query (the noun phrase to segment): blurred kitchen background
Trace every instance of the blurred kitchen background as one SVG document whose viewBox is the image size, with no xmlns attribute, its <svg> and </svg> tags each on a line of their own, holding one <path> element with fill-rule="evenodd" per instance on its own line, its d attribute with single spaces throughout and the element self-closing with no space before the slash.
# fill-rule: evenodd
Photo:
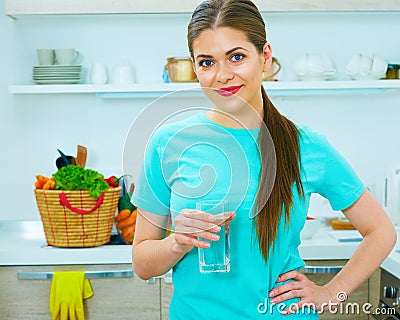
<svg viewBox="0 0 400 320">
<path fill-rule="evenodd" d="M 0 132 L 1 146 L 0 173 L 2 181 L 0 188 L 1 201 L 0 220 L 40 220 L 33 193 L 35 174 L 50 175 L 56 171 L 57 147 L 69 154 L 75 154 L 77 143 L 88 147 L 87 167 L 105 173 L 122 174 L 123 150 L 126 137 L 133 122 L 139 114 L 155 98 L 118 98 L 104 99 L 92 93 L 11 94 L 9 85 L 32 84 L 32 66 L 38 65 L 36 48 L 75 48 L 81 53 L 77 64 L 83 65 L 83 80 L 79 83 L 87 83 L 92 63 L 104 63 L 110 69 L 117 64 L 133 64 L 137 83 L 163 83 L 162 74 L 167 57 L 187 56 L 186 27 L 190 17 L 189 13 L 177 14 L 40 15 L 18 16 L 16 20 L 6 16 L 4 2 L 0 6 L 0 71 Z M 400 119 L 400 89 L 366 89 L 358 91 L 347 90 L 311 92 L 307 90 L 296 95 L 276 96 L 271 97 L 279 110 L 298 123 L 308 125 L 326 135 L 351 163 L 362 179 L 381 203 L 385 178 L 400 161 L 399 123 Z M 288 13 L 265 13 L 268 39 L 282 67 L 278 77 L 279 81 L 295 81 L 294 64 L 296 57 L 306 53 L 326 53 L 336 65 L 336 80 L 350 80 L 345 73 L 345 66 L 354 54 L 379 55 L 391 63 L 400 63 L 400 12 L 338 12 Z M 311 209 L 313 215 L 325 215 L 330 209 L 325 201 L 316 199 Z M 163 99 L 166 109 L 169 104 L 185 106 L 185 99 Z M 130 167 L 138 168 L 141 162 L 133 158 Z M 190 97 L 187 103 L 202 103 L 190 101 L 202 98 Z M 137 142 L 145 138 L 137 135 Z"/>
</svg>

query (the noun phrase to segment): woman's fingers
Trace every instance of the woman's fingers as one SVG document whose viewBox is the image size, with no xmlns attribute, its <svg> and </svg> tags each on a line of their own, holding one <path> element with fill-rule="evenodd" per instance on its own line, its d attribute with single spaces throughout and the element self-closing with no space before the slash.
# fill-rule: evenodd
<svg viewBox="0 0 400 320">
<path fill-rule="evenodd" d="M 193 232 L 200 232 L 204 231 L 213 232 L 219 232 L 221 228 L 218 224 L 191 219 L 186 219 L 182 221 L 180 225 L 183 228 L 180 230 L 193 230 Z"/>
<path fill-rule="evenodd" d="M 271 303 L 278 303 L 289 299 L 296 298 L 301 298 L 305 297 L 309 295 L 309 287 L 314 284 L 305 276 L 297 271 L 293 270 L 283 274 L 279 275 L 277 282 L 280 282 L 288 280 L 294 280 L 278 286 L 272 289 L 269 293 Z"/>
<path fill-rule="evenodd" d="M 219 232 L 221 228 L 220 227 L 223 223 L 234 218 L 235 214 L 234 212 L 224 213 L 217 215 L 212 215 L 208 213 L 196 210 L 182 210 L 181 214 L 176 217 L 174 221 L 176 228 L 180 232 L 198 233 L 203 231 L 214 232 Z M 202 236 L 198 234 L 197 236 Z"/>
<path fill-rule="evenodd" d="M 295 270 L 291 270 L 291 271 L 284 273 L 280 275 L 279 276 L 276 281 L 277 282 L 281 282 L 286 281 L 292 279 L 298 281 L 304 280 L 305 276 L 299 272 Z"/>
<path fill-rule="evenodd" d="M 213 222 L 217 220 L 216 215 L 213 215 L 199 210 L 195 210 L 185 209 L 181 211 L 182 215 L 188 218 L 197 220 L 204 221 Z"/>
<path fill-rule="evenodd" d="M 206 241 L 198 239 L 198 238 L 190 236 L 184 234 L 174 233 L 175 240 L 178 245 L 183 246 L 188 246 L 193 247 L 193 246 L 201 248 L 208 248 L 210 247 L 210 243 Z"/>
<path fill-rule="evenodd" d="M 230 221 L 237 215 L 233 212 L 225 212 L 218 214 L 212 214 L 198 210 L 192 210 L 184 209 L 186 210 L 182 210 L 182 215 L 188 218 L 196 220 L 208 222 L 217 224 L 221 224 L 228 220 Z"/>
<path fill-rule="evenodd" d="M 204 212 L 198 210 L 184 209 L 180 213 L 174 220 L 175 229 L 174 231 L 174 235 L 176 243 L 187 251 L 194 246 L 202 248 L 206 248 L 210 247 L 210 243 L 207 241 L 219 241 L 219 236 L 215 233 L 220 231 L 221 227 L 220 225 L 228 220 L 232 220 L 235 216 L 235 212 L 223 213 L 218 215 L 214 215 Z"/>
<path fill-rule="evenodd" d="M 282 285 L 276 287 L 272 290 L 269 293 L 269 297 L 272 298 L 271 301 L 273 303 L 281 302 L 282 301 L 296 297 L 299 297 L 299 292 L 302 288 L 303 287 L 301 282 L 294 281 L 296 282 L 289 282 Z"/>
<path fill-rule="evenodd" d="M 213 241 L 217 241 L 219 240 L 219 236 L 218 235 L 214 233 L 201 230 L 195 230 L 191 229 L 187 228 L 189 229 L 184 229 L 176 230 L 175 233 L 183 234 L 190 237 L 197 238 L 203 238 L 207 240 Z"/>
<path fill-rule="evenodd" d="M 288 280 L 294 280 L 285 283 L 274 288 L 269 292 L 270 301 L 273 305 L 290 299 L 297 298 L 301 300 L 292 304 L 282 312 L 286 314 L 296 313 L 304 307 L 308 307 L 317 310 L 325 308 L 325 304 L 332 299 L 328 289 L 317 285 L 310 280 L 303 274 L 296 271 L 290 271 L 280 275 L 276 282 L 280 282 Z"/>
</svg>

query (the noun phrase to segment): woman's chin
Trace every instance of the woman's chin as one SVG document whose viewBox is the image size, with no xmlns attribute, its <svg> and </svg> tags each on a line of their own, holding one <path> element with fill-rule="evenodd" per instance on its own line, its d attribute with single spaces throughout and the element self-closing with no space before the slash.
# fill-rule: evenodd
<svg viewBox="0 0 400 320">
<path fill-rule="evenodd" d="M 242 99 L 240 98 L 236 95 L 230 95 L 224 96 L 214 92 L 212 95 L 207 95 L 210 100 L 215 106 L 218 110 L 228 113 L 236 114 L 246 110 L 246 108 L 251 108 L 251 106 Z"/>
</svg>

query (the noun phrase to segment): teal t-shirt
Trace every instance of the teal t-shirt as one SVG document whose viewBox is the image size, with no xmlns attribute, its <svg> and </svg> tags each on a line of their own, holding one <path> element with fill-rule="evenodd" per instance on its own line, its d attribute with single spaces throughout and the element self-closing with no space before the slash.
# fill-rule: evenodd
<svg viewBox="0 0 400 320">
<path fill-rule="evenodd" d="M 258 129 L 236 129 L 223 127 L 209 120 L 203 112 L 180 121 L 162 126 L 156 131 L 147 145 L 141 176 L 136 186 L 132 201 L 138 208 L 160 215 L 171 215 L 173 220 L 183 208 L 194 209 L 197 201 L 207 199 L 218 200 L 223 199 L 228 201 L 228 210 L 237 212 L 230 226 L 230 249 L 231 271 L 227 273 L 203 274 L 199 271 L 197 247 L 187 253 L 173 268 L 174 291 L 169 310 L 170 320 L 255 319 L 317 319 L 318 315 L 305 312 L 284 317 L 280 312 L 297 299 L 273 306 L 269 303 L 268 292 L 274 287 L 281 284 L 275 282 L 279 275 L 290 270 L 301 270 L 305 263 L 299 256 L 300 232 L 305 222 L 311 194 L 318 193 L 327 198 L 334 210 L 345 209 L 355 202 L 366 188 L 346 161 L 324 137 L 306 127 L 300 127 L 301 176 L 304 189 L 304 198 L 300 198 L 294 191 L 294 204 L 289 224 L 285 225 L 282 217 L 280 221 L 274 247 L 267 262 L 263 260 L 252 223 L 260 173 L 260 153 L 257 143 Z"/>
</svg>

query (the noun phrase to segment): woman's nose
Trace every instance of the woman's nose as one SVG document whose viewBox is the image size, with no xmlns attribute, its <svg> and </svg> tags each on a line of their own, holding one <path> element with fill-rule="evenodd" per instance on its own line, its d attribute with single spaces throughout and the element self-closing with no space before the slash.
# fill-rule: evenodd
<svg viewBox="0 0 400 320">
<path fill-rule="evenodd" d="M 230 80 L 233 79 L 234 74 L 233 73 L 229 66 L 225 65 L 227 64 L 221 63 L 223 64 L 219 64 L 218 73 L 217 71 L 216 80 L 220 83 L 225 83 Z"/>
</svg>

